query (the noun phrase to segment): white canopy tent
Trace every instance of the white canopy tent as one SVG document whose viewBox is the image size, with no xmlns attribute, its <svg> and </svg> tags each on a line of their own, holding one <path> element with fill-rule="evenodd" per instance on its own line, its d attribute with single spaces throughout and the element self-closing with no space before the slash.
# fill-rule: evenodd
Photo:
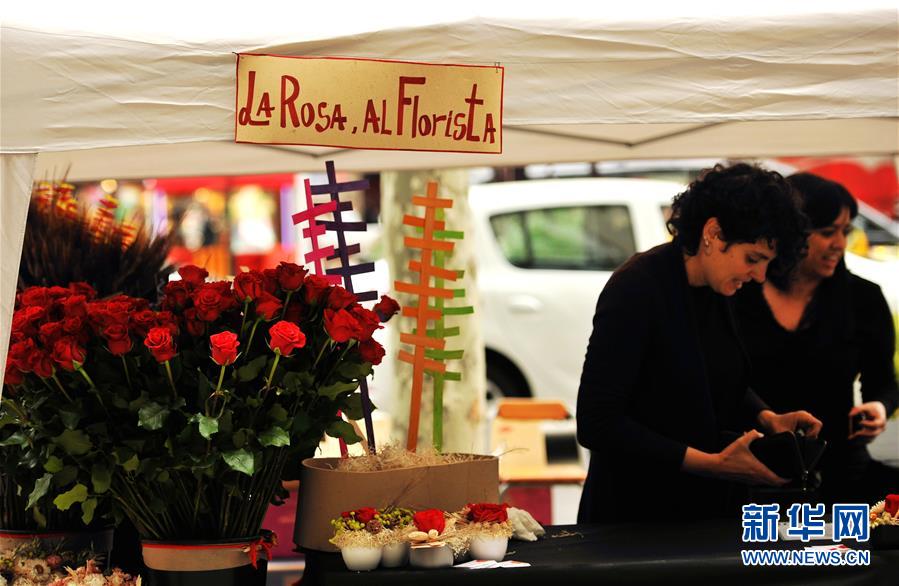
<svg viewBox="0 0 899 586">
<path fill-rule="evenodd" d="M 560 1 L 541 7 L 492 9 L 464 1 L 422 16 L 420 6 L 383 3 L 363 10 L 346 7 L 337 16 L 333 6 L 266 5 L 266 18 L 253 18 L 218 3 L 203 14 L 203 26 L 189 23 L 191 14 L 161 22 L 159 13 L 105 20 L 79 2 L 61 14 L 34 4 L 3 9 L 15 13 L 3 21 L 0 147 L 3 175 L 0 196 L 0 365 L 4 365 L 28 198 L 33 178 L 56 177 L 68 168 L 70 180 L 322 170 L 325 160 L 335 160 L 338 169 L 366 171 L 636 158 L 859 154 L 892 155 L 899 153 L 899 21 L 893 3 L 864 0 L 840 7 L 762 2 L 747 6 L 716 6 L 712 12 L 678 2 L 679 16 L 636 5 L 591 7 Z M 235 52 L 359 57 L 465 64 L 499 64 L 505 67 L 504 150 L 502 156 L 233 144 Z M 161 10 L 157 2 L 143 10 Z"/>
</svg>

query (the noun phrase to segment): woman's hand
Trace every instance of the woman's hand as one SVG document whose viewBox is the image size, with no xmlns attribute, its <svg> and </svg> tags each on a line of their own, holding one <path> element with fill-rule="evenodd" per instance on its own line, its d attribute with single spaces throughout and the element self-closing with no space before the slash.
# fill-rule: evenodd
<svg viewBox="0 0 899 586">
<path fill-rule="evenodd" d="M 758 416 L 758 421 L 763 428 L 772 433 L 779 433 L 785 431 L 795 431 L 802 428 L 806 436 L 814 438 L 818 435 L 822 427 L 822 422 L 806 411 L 797 411 L 781 414 L 777 414 L 770 410 L 762 410 Z"/>
<path fill-rule="evenodd" d="M 854 407 L 849 412 L 850 423 L 857 414 L 862 414 L 866 417 L 860 422 L 860 426 L 853 431 L 851 425 L 849 439 L 853 439 L 857 437 L 862 438 L 865 442 L 869 442 L 883 432 L 886 426 L 886 409 L 882 402 L 878 401 L 870 401 Z"/>
<path fill-rule="evenodd" d="M 710 454 L 688 447 L 682 467 L 685 471 L 705 476 L 709 476 L 749 484 L 759 484 L 775 486 L 786 484 L 790 480 L 779 477 L 755 457 L 749 449 L 750 443 L 763 435 L 755 429 L 745 433 L 718 454 Z"/>
</svg>

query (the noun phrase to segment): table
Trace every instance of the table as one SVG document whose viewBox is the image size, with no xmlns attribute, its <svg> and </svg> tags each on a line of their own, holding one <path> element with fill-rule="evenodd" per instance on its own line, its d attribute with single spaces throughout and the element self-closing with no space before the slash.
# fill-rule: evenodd
<svg viewBox="0 0 899 586">
<path fill-rule="evenodd" d="M 872 551 L 870 567 L 755 567 L 742 565 L 740 549 L 757 549 L 757 544 L 742 544 L 740 520 L 729 520 L 673 526 L 621 525 L 572 525 L 547 527 L 547 537 L 537 542 L 510 541 L 507 558 L 532 563 L 529 568 L 474 570 L 451 568 L 430 571 L 407 568 L 392 570 L 381 569 L 365 573 L 353 573 L 346 570 L 339 555 L 308 551 L 302 586 L 374 584 L 457 584 L 461 579 L 466 584 L 547 584 L 563 581 L 565 586 L 607 584 L 670 584 L 693 583 L 702 586 L 756 584 L 809 584 L 843 586 L 878 584 L 896 584 L 899 573 L 899 550 Z M 802 542 L 779 542 L 771 545 L 778 549 L 803 548 Z"/>
</svg>

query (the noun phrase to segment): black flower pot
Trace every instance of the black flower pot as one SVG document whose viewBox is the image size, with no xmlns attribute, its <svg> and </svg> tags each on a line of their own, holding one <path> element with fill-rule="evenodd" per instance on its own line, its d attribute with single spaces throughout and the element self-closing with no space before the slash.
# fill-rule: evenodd
<svg viewBox="0 0 899 586">
<path fill-rule="evenodd" d="M 255 538 L 200 541 L 162 541 L 142 540 L 143 561 L 146 569 L 143 575 L 146 586 L 265 586 L 267 571 L 267 556 Z"/>
</svg>

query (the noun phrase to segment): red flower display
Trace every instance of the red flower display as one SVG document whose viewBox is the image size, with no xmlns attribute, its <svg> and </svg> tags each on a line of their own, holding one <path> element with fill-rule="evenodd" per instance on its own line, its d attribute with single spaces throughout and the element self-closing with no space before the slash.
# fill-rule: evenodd
<svg viewBox="0 0 899 586">
<path fill-rule="evenodd" d="M 357 320 L 347 311 L 342 309 L 337 311 L 325 308 L 324 317 L 325 328 L 332 340 L 339 343 L 345 342 L 352 338 L 358 337 L 360 332 L 360 328 Z"/>
<path fill-rule="evenodd" d="M 265 290 L 262 274 L 257 271 L 249 271 L 237 275 L 234 280 L 234 289 L 235 295 L 239 302 L 243 303 L 256 300 Z"/>
<path fill-rule="evenodd" d="M 375 340 L 370 338 L 361 342 L 359 348 L 360 355 L 364 361 L 376 365 L 380 364 L 385 354 L 384 348 Z"/>
<path fill-rule="evenodd" d="M 201 321 L 212 322 L 218 319 L 221 313 L 224 308 L 225 302 L 218 288 L 210 284 L 205 284 L 195 290 L 192 296 L 195 308 L 197 312 L 197 316 Z"/>
<path fill-rule="evenodd" d="M 363 523 L 367 523 L 373 519 L 377 513 L 377 511 L 375 508 L 367 507 L 363 507 L 358 509 L 353 512 L 355 519 Z"/>
<path fill-rule="evenodd" d="M 888 494 L 885 500 L 885 504 L 884 508 L 885 512 L 889 513 L 894 519 L 899 513 L 899 494 Z"/>
<path fill-rule="evenodd" d="M 83 364 L 86 356 L 86 351 L 74 338 L 68 337 L 61 337 L 54 345 L 52 353 L 53 360 L 60 366 L 66 370 L 71 371 L 75 371 L 75 363 Z"/>
<path fill-rule="evenodd" d="M 280 315 L 284 304 L 275 296 L 264 291 L 256 300 L 255 309 L 258 315 L 262 316 L 264 320 L 271 321 Z"/>
<path fill-rule="evenodd" d="M 279 321 L 271 327 L 269 331 L 270 337 L 269 347 L 273 350 L 279 350 L 282 356 L 290 356 L 294 350 L 305 346 L 306 342 L 306 337 L 296 324 L 285 321 Z"/>
<path fill-rule="evenodd" d="M 397 301 L 386 295 L 382 295 L 380 301 L 375 305 L 373 309 L 381 322 L 386 322 L 390 320 L 392 316 L 399 312 L 400 307 Z"/>
<path fill-rule="evenodd" d="M 148 333 L 144 341 L 144 345 L 148 348 L 155 359 L 161 363 L 169 360 L 177 354 L 171 334 L 170 329 L 163 327 L 154 327 Z"/>
<path fill-rule="evenodd" d="M 285 262 L 281 262 L 276 271 L 276 275 L 279 286 L 285 291 L 296 291 L 303 285 L 307 271 L 303 268 L 293 263 Z"/>
<path fill-rule="evenodd" d="M 120 324 L 112 324 L 102 329 L 102 334 L 107 343 L 107 347 L 112 354 L 117 356 L 121 356 L 129 352 L 133 346 L 132 340 L 129 333 L 128 328 Z"/>
<path fill-rule="evenodd" d="M 202 269 L 194 265 L 185 265 L 178 270 L 178 272 L 184 282 L 194 287 L 199 287 L 204 283 L 209 273 L 204 269 Z"/>
<path fill-rule="evenodd" d="M 468 519 L 473 522 L 482 523 L 502 523 L 508 520 L 508 515 L 507 513 L 508 505 L 506 504 L 477 503 L 468 505 L 469 510 L 468 515 Z"/>
<path fill-rule="evenodd" d="M 417 529 L 426 533 L 433 529 L 437 530 L 438 534 L 441 534 L 445 528 L 445 517 L 443 511 L 436 509 L 428 509 L 414 513 L 413 517 L 413 521 Z"/>
<path fill-rule="evenodd" d="M 327 291 L 330 285 L 326 278 L 318 275 L 308 275 L 304 281 L 303 288 L 304 298 L 307 303 L 313 304 L 318 302 L 323 294 Z"/>
<path fill-rule="evenodd" d="M 212 359 L 215 363 L 221 366 L 232 364 L 237 358 L 239 344 L 238 337 L 235 333 L 228 331 L 224 331 L 209 337 Z"/>
<path fill-rule="evenodd" d="M 353 317 L 357 320 L 358 326 L 358 339 L 362 341 L 370 339 L 376 330 L 382 328 L 376 314 L 372 311 L 364 308 L 358 304 L 351 307 L 349 310 Z"/>
<path fill-rule="evenodd" d="M 345 309 L 357 301 L 357 296 L 349 292 L 341 286 L 334 286 L 331 290 L 328 296 L 328 307 L 334 310 Z"/>
</svg>

